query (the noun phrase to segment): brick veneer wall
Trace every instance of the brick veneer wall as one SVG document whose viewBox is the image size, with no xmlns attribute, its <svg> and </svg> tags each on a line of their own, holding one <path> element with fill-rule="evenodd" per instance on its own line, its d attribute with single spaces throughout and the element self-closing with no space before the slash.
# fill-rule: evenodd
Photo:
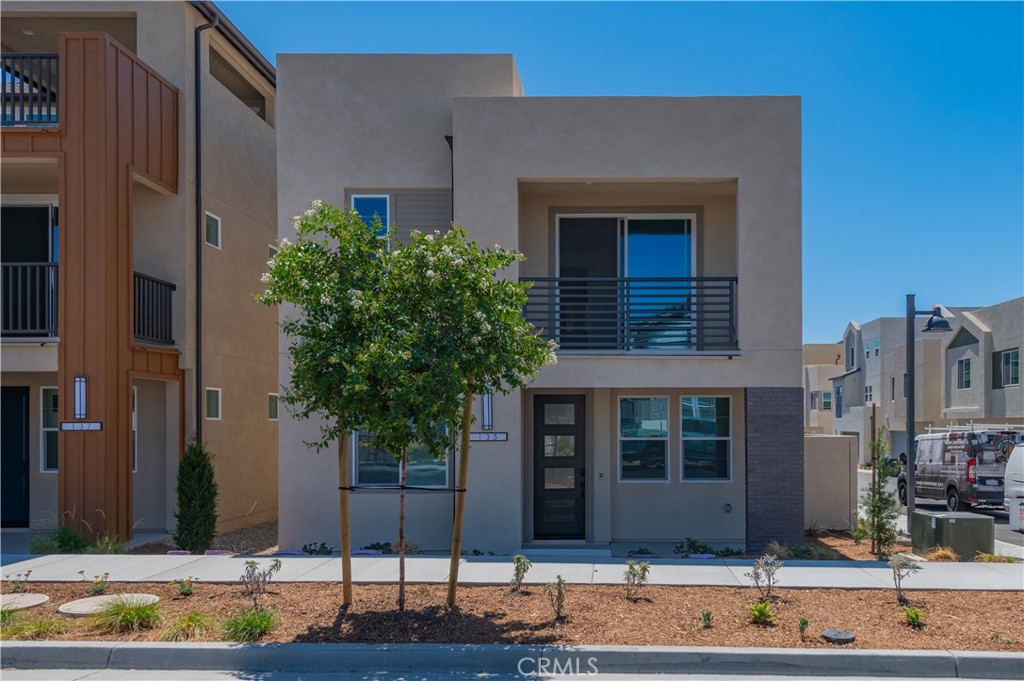
<svg viewBox="0 0 1024 681">
<path fill-rule="evenodd" d="M 773 540 L 791 544 L 802 544 L 804 539 L 803 408 L 803 388 L 747 388 L 745 392 L 746 488 L 746 545 L 749 552 L 760 552 L 767 543 Z"/>
</svg>

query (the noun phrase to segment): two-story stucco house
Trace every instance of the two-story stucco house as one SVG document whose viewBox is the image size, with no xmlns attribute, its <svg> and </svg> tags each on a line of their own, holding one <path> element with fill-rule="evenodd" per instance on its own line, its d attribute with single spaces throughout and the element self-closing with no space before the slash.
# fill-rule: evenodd
<svg viewBox="0 0 1024 681">
<path fill-rule="evenodd" d="M 799 97 L 618 98 L 526 96 L 510 55 L 282 55 L 278 58 L 278 222 L 282 238 L 292 236 L 291 218 L 315 199 L 352 206 L 366 216 L 378 215 L 400 237 L 410 229 L 445 229 L 454 219 L 481 243 L 516 247 L 528 258 L 508 275 L 535 282 L 525 316 L 560 345 L 558 364 L 545 368 L 528 390 L 478 401 L 470 466 L 464 546 L 500 552 L 547 546 L 607 547 L 614 542 L 670 542 L 689 536 L 715 545 L 758 549 L 772 539 L 799 543 L 803 537 L 801 326 L 801 110 Z M 319 426 L 282 414 L 280 426 L 280 539 L 283 550 L 338 537 L 337 455 L 305 448 Z M 398 465 L 355 439 L 351 460 L 353 546 L 396 539 L 397 494 L 371 485 L 398 481 Z M 410 479 L 439 488 L 437 492 L 409 492 L 407 536 L 426 549 L 445 549 L 451 540 L 454 472 L 451 459 L 440 467 L 427 461 L 410 464 Z M 287 339 L 281 337 L 280 381 L 288 382 Z"/>
<path fill-rule="evenodd" d="M 188 435 L 197 431 L 216 455 L 221 530 L 275 519 L 277 503 L 276 466 L 276 314 L 252 300 L 276 236 L 274 70 L 213 4 L 201 2 L 11 2 L 3 2 L 0 32 L 4 84 L 0 137 L 2 144 L 2 278 L 2 522 L 5 527 L 50 528 L 59 520 L 127 539 L 136 531 L 162 533 L 173 528 L 178 459 Z"/>
</svg>

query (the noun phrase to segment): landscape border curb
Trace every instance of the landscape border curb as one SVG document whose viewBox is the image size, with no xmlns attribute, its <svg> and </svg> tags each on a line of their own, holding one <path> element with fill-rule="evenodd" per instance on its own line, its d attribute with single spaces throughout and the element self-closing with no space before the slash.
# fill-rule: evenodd
<svg viewBox="0 0 1024 681">
<path fill-rule="evenodd" d="M 592 662 L 599 673 L 688 673 L 738 675 L 905 677 L 909 670 L 918 678 L 1020 679 L 1024 666 L 1021 653 L 975 652 L 941 650 L 896 650 L 627 646 L 576 646 L 483 644 L 233 643 L 173 643 L 83 641 L 4 641 L 0 650 L 0 666 L 7 669 L 238 670 L 268 672 L 410 672 L 522 674 L 526 678 L 538 671 L 537 659 L 547 659 L 547 666 L 586 675 Z"/>
</svg>

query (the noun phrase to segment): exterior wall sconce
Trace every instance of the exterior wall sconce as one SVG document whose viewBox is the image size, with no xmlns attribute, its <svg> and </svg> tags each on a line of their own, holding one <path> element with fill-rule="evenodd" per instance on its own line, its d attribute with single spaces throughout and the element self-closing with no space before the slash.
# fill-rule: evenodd
<svg viewBox="0 0 1024 681">
<path fill-rule="evenodd" d="M 76 376 L 74 379 L 74 419 L 85 419 L 87 416 L 87 376 Z"/>
<path fill-rule="evenodd" d="M 481 395 L 482 429 L 488 431 L 493 430 L 493 397 L 491 393 L 488 392 Z"/>
</svg>

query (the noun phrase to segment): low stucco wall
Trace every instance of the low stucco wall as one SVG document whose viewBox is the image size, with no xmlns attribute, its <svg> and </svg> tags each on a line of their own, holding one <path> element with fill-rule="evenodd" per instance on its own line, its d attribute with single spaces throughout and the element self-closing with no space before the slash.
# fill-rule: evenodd
<svg viewBox="0 0 1024 681">
<path fill-rule="evenodd" d="M 820 529 L 847 529 L 855 525 L 857 502 L 857 437 L 842 435 L 804 435 L 804 527 L 816 527 Z"/>
</svg>

